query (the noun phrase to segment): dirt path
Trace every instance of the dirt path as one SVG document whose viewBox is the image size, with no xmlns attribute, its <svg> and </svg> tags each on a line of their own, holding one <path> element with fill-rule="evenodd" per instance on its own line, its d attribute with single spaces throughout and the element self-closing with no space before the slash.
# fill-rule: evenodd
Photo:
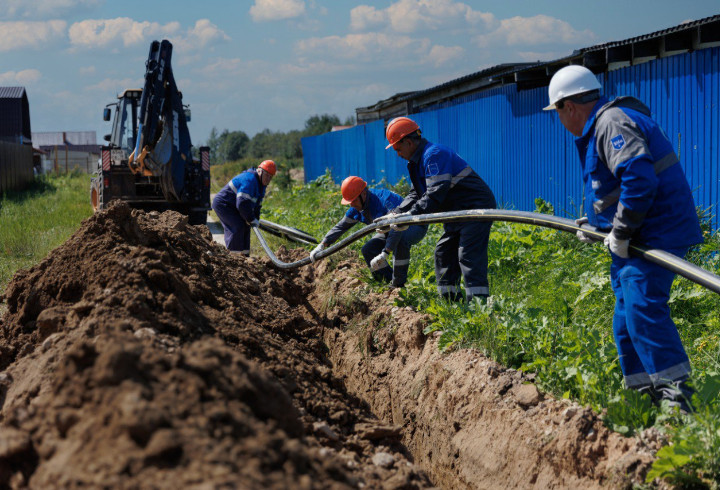
<svg viewBox="0 0 720 490">
<path fill-rule="evenodd" d="M 274 270 L 267 259 L 246 258 L 224 251 L 205 227 L 191 227 L 179 213 L 143 213 L 119 204 L 86 220 L 77 233 L 34 268 L 17 273 L 3 296 L 8 311 L 0 320 L 0 488 L 96 487 L 117 488 L 428 488 L 434 485 L 450 488 L 621 486 L 645 472 L 651 454 L 639 441 L 608 434 L 590 412 L 543 398 L 516 373 L 508 372 L 470 351 L 440 357 L 433 340 L 422 337 L 424 318 L 413 311 L 393 310 L 388 297 L 350 294 L 359 287 L 351 262 L 342 263 L 341 275 L 327 269 L 326 262 L 289 273 Z M 279 252 L 287 260 L 307 253 Z"/>
</svg>

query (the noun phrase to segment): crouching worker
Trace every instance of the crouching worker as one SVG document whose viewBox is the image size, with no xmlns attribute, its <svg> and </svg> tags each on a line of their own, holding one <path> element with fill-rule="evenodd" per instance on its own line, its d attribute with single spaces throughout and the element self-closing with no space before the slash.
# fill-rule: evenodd
<svg viewBox="0 0 720 490">
<path fill-rule="evenodd" d="M 385 233 L 376 233 L 362 248 L 362 254 L 376 279 L 391 283 L 395 287 L 403 287 L 406 281 L 409 266 L 410 248 L 424 237 L 427 231 L 427 226 L 412 225 L 404 229 L 397 227 Z M 317 247 L 310 253 L 312 262 L 319 252 L 336 241 L 349 229 L 359 222 L 371 225 L 375 219 L 387 214 L 401 203 L 402 197 L 386 189 L 370 189 L 362 178 L 355 176 L 345 178 L 341 186 L 342 204 L 351 206 L 344 217 L 328 232 Z M 393 256 L 393 267 L 391 268 L 388 260 L 391 252 Z"/>
<path fill-rule="evenodd" d="M 224 240 L 228 250 L 238 252 L 247 256 L 250 252 L 250 226 L 258 226 L 262 202 L 268 185 L 276 172 L 276 164 L 271 160 L 265 160 L 256 168 L 251 168 L 235 176 L 217 193 L 212 203 L 212 207 L 220 220 L 224 230 Z"/>
</svg>

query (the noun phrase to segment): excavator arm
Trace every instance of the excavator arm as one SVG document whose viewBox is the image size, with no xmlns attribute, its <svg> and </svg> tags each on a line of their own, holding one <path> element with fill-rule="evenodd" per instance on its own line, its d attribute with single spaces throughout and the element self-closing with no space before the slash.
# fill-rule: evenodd
<svg viewBox="0 0 720 490">
<path fill-rule="evenodd" d="M 169 201 L 183 200 L 183 192 L 187 181 L 186 166 L 192 164 L 191 150 L 192 146 L 181 94 L 176 86 L 171 65 L 172 45 L 168 40 L 152 41 L 146 65 L 145 80 L 138 111 L 138 131 L 134 150 L 127 161 L 132 172 L 147 176 L 159 177 L 163 192 Z"/>
</svg>

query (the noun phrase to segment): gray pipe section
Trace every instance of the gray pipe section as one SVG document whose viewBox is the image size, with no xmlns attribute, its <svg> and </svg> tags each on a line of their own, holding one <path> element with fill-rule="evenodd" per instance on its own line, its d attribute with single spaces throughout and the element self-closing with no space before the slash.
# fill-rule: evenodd
<svg viewBox="0 0 720 490">
<path fill-rule="evenodd" d="M 572 233 L 582 230 L 588 236 L 599 241 L 603 241 L 608 234 L 587 225 L 580 227 L 573 220 L 532 212 L 491 209 L 470 210 L 399 217 L 383 220 L 363 228 L 317 254 L 317 260 L 330 255 L 378 229 L 388 228 L 392 224 L 426 224 L 471 221 L 504 221 L 535 225 Z M 657 264 L 720 295 L 720 277 L 665 251 L 630 245 L 630 253 Z M 281 262 L 270 249 L 258 229 L 254 228 L 255 233 L 265 251 L 276 266 L 282 269 L 290 269 L 300 267 L 311 263 L 309 257 L 290 263 Z"/>
</svg>

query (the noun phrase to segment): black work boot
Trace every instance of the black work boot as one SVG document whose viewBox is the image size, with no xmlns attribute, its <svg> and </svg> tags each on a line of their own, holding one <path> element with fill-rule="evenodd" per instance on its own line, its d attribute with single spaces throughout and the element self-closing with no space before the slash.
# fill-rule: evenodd
<svg viewBox="0 0 720 490">
<path fill-rule="evenodd" d="M 691 402 L 694 389 L 687 383 L 687 379 L 682 380 L 668 381 L 663 381 L 653 388 L 660 396 L 660 401 L 667 400 L 670 407 L 677 407 L 681 412 L 686 414 L 694 411 Z"/>
<path fill-rule="evenodd" d="M 642 395 L 648 395 L 652 403 L 656 406 L 660 405 L 661 394 L 657 391 L 653 385 L 648 385 L 632 388 L 638 392 Z"/>
</svg>

